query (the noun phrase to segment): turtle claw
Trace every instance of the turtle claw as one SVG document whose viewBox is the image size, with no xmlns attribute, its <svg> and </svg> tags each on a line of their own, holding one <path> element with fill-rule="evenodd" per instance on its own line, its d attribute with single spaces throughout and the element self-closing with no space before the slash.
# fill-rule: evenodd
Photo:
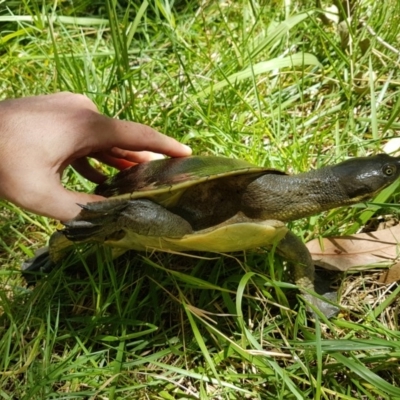
<svg viewBox="0 0 400 400">
<path fill-rule="evenodd" d="M 76 241 L 84 241 L 89 239 L 93 237 L 97 234 L 101 233 L 103 227 L 99 224 L 93 223 L 89 221 L 80 220 L 76 221 L 77 220 L 72 220 L 64 223 L 64 227 L 61 232 L 66 237 L 71 240 Z"/>
</svg>

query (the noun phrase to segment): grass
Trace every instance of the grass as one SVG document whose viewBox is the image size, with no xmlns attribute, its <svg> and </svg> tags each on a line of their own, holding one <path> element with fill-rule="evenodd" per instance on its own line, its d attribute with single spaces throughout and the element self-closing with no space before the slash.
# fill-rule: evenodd
<svg viewBox="0 0 400 400">
<path fill-rule="evenodd" d="M 57 223 L 25 212 L 5 202 L 0 202 L 0 399 L 282 399 L 400 399 L 399 359 L 400 349 L 397 285 L 379 286 L 376 282 L 379 270 L 338 277 L 343 310 L 337 318 L 310 320 L 301 301 L 284 271 L 280 259 L 260 251 L 222 256 L 205 254 L 194 258 L 167 254 L 130 254 L 113 262 L 107 249 L 97 248 L 91 262 L 75 254 L 33 286 L 27 287 L 20 273 L 20 264 L 45 242 Z M 145 123 L 191 145 L 196 154 L 214 154 L 243 158 L 254 163 L 295 172 L 304 171 L 354 156 L 379 152 L 390 138 L 397 136 L 399 101 L 398 53 L 386 45 L 397 46 L 399 31 L 399 4 L 362 0 L 352 12 L 353 20 L 345 26 L 352 41 L 343 47 L 335 24 L 325 24 L 313 2 L 263 2 L 240 0 L 235 2 L 149 1 L 56 3 L 28 1 L 0 3 L 1 38 L 1 98 L 8 98 L 67 90 L 87 94 L 104 114 Z M 294 231 L 305 239 L 355 232 L 373 216 L 368 204 L 326 213 L 291 224 Z M 382 194 L 373 213 L 380 215 L 396 212 L 390 203 L 398 200 L 398 189 Z M 89 191 L 92 186 L 70 170 L 64 179 L 68 188 Z"/>
</svg>

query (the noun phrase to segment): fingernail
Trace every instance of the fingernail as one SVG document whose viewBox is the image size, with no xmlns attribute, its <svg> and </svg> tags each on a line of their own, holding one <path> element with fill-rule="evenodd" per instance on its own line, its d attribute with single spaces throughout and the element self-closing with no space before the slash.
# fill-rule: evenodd
<svg viewBox="0 0 400 400">
<path fill-rule="evenodd" d="M 187 151 L 191 153 L 192 151 L 191 147 L 187 146 L 188 145 L 183 145 L 186 149 Z"/>
<path fill-rule="evenodd" d="M 157 153 L 152 153 L 151 156 L 151 160 L 153 160 L 164 159 L 165 157 L 165 155 Z"/>
</svg>

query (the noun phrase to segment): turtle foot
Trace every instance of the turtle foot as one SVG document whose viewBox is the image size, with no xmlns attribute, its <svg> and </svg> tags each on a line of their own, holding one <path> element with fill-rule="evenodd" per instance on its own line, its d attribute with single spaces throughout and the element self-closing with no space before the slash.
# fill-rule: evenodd
<svg viewBox="0 0 400 400">
<path fill-rule="evenodd" d="M 329 319 L 337 315 L 339 311 L 339 307 L 327 302 L 331 302 L 333 303 L 337 302 L 337 292 L 328 292 L 322 295 L 326 300 L 315 297 L 309 294 L 304 294 L 305 300 L 311 305 L 316 308 Z M 313 307 L 308 307 L 308 311 L 314 313 Z"/>
</svg>

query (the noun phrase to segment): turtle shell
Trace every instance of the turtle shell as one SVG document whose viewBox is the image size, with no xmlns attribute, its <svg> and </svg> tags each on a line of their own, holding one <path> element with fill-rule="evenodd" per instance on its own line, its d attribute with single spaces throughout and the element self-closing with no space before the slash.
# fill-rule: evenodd
<svg viewBox="0 0 400 400">
<path fill-rule="evenodd" d="M 212 156 L 193 156 L 191 157 L 161 159 L 139 164 L 124 170 L 120 172 L 102 184 L 97 186 L 95 193 L 102 196 L 115 199 L 127 199 L 144 198 L 155 199 L 158 203 L 166 205 L 164 199 L 168 198 L 172 192 L 179 192 L 191 186 L 197 185 L 203 182 L 214 180 L 224 177 L 248 174 L 263 174 L 267 173 L 282 174 L 286 174 L 278 170 L 256 166 L 243 160 Z"/>
</svg>

